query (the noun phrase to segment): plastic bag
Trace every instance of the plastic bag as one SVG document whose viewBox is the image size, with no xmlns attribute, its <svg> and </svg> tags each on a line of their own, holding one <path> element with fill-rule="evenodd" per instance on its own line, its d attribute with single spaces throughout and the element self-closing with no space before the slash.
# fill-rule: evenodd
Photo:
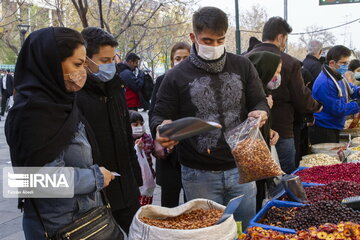
<svg viewBox="0 0 360 240">
<path fill-rule="evenodd" d="M 143 185 L 139 188 L 140 190 L 141 196 L 139 200 L 141 205 L 151 204 L 152 202 L 152 197 L 156 186 L 155 181 L 148 162 L 147 161 L 144 150 L 140 149 L 136 144 L 135 148 L 139 164 L 141 169 L 142 175 Z"/>
<path fill-rule="evenodd" d="M 286 174 L 281 169 L 278 162 L 272 158 L 270 151 L 259 130 L 260 118 L 248 118 L 247 120 L 225 134 L 226 140 L 232 151 L 240 176 L 239 182 L 240 184 Z"/>
</svg>

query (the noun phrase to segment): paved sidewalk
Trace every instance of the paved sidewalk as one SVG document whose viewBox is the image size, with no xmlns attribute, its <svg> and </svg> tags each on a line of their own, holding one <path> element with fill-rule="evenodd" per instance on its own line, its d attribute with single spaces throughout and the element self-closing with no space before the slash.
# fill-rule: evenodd
<svg viewBox="0 0 360 240">
<path fill-rule="evenodd" d="M 24 240 L 25 238 L 23 234 L 22 227 L 22 214 L 18 208 L 17 210 L 17 199 L 9 199 L 3 198 L 2 190 L 3 176 L 2 168 L 6 167 L 11 166 L 10 162 L 9 149 L 5 139 L 4 128 L 5 121 L 3 117 L 1 122 L 0 120 L 0 190 L 1 188 L 0 197 L 0 240 Z M 160 205 L 160 201 L 161 197 L 160 192 L 160 188 L 157 186 L 156 190 L 155 188 L 153 203 L 155 205 Z M 148 120 L 147 113 L 141 112 L 147 125 Z M 148 134 L 149 132 L 148 126 L 146 127 Z M 183 201 L 181 198 L 181 202 Z"/>
</svg>

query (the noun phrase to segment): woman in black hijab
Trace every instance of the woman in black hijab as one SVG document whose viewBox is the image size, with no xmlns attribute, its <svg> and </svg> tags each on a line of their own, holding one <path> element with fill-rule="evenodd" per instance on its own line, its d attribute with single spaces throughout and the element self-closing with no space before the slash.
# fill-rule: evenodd
<svg viewBox="0 0 360 240">
<path fill-rule="evenodd" d="M 82 88 L 86 80 L 86 72 L 84 68 L 86 57 L 85 43 L 80 33 L 68 28 L 55 28 L 51 27 L 32 32 L 26 40 L 20 52 L 16 65 L 14 83 L 16 91 L 13 108 L 9 112 L 5 126 L 5 131 L 10 150 L 12 165 L 20 167 L 35 166 L 74 167 L 74 185 L 75 196 L 71 198 L 38 198 L 34 200 L 46 227 L 51 236 L 60 228 L 72 222 L 76 217 L 92 208 L 102 205 L 99 191 L 108 184 L 114 178 L 110 172 L 104 168 L 94 165 L 94 162 L 98 162 L 96 142 L 92 136 L 91 129 L 86 125 L 86 121 L 82 118 L 75 104 L 75 92 Z M 20 199 L 19 207 L 24 209 L 23 226 L 26 239 L 44 239 L 44 230 L 37 215 L 32 202 L 27 199 Z"/>
<path fill-rule="evenodd" d="M 272 108 L 273 102 L 271 92 L 281 85 L 281 76 L 280 74 L 282 65 L 280 56 L 276 54 L 269 52 L 258 52 L 249 56 L 249 58 L 252 62 L 257 70 L 259 76 L 262 81 L 264 90 L 265 91 L 270 109 Z M 279 138 L 278 133 L 271 129 L 271 114 L 268 119 L 268 120 L 262 128 L 261 132 L 268 146 L 275 145 Z M 257 203 L 257 212 L 261 209 L 263 201 L 265 198 L 266 192 L 265 184 L 272 185 L 273 183 L 272 179 L 266 179 L 264 180 L 256 181 L 257 189 L 257 197 L 256 195 Z"/>
</svg>

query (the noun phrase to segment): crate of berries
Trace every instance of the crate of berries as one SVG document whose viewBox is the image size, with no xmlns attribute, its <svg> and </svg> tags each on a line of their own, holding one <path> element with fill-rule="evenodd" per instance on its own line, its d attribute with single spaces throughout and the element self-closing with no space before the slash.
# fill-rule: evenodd
<svg viewBox="0 0 360 240">
<path fill-rule="evenodd" d="M 337 181 L 324 185 L 311 185 L 304 183 L 303 185 L 308 201 L 310 204 L 321 201 L 336 201 L 340 202 L 344 199 L 349 197 L 360 196 L 360 184 L 355 182 L 347 181 Z M 292 199 L 286 195 L 285 190 L 282 196 L 277 199 L 287 201 L 292 201 Z"/>
<path fill-rule="evenodd" d="M 269 229 L 285 233 L 295 234 L 296 231 L 305 230 L 313 226 L 317 227 L 323 224 L 329 223 L 334 224 L 338 224 L 341 222 L 351 222 L 359 224 L 360 222 L 360 213 L 350 208 L 348 208 L 342 205 L 337 201 L 321 201 L 308 205 L 292 202 L 274 200 L 267 203 L 263 208 L 250 222 L 250 226 L 257 226 L 269 230 Z"/>
<path fill-rule="evenodd" d="M 308 168 L 303 169 L 299 169 L 292 174 L 299 176 L 302 182 L 310 183 L 327 184 L 338 181 L 350 181 L 355 182 L 360 184 L 360 163 L 341 163 L 343 164 L 338 164 L 326 166 L 319 166 Z"/>
</svg>

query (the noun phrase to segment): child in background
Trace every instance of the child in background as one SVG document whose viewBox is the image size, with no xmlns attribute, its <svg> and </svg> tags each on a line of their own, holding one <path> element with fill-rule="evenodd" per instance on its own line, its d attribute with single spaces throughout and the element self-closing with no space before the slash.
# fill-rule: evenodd
<svg viewBox="0 0 360 240">
<path fill-rule="evenodd" d="M 153 167 L 152 156 L 150 156 L 154 154 L 154 141 L 150 135 L 146 133 L 144 124 L 144 120 L 142 116 L 139 112 L 131 110 L 129 112 L 131 126 L 132 128 L 132 133 L 135 144 L 139 149 L 144 151 L 147 162 L 152 174 L 152 181 L 155 177 L 155 171 Z M 145 194 L 141 193 L 142 196 L 139 198 L 141 207 L 142 206 L 153 203 L 152 202 L 152 193 L 150 197 L 149 194 Z M 144 188 L 145 184 L 144 174 L 143 172 L 143 176 Z M 140 192 L 142 192 L 141 189 L 140 187 Z"/>
</svg>

